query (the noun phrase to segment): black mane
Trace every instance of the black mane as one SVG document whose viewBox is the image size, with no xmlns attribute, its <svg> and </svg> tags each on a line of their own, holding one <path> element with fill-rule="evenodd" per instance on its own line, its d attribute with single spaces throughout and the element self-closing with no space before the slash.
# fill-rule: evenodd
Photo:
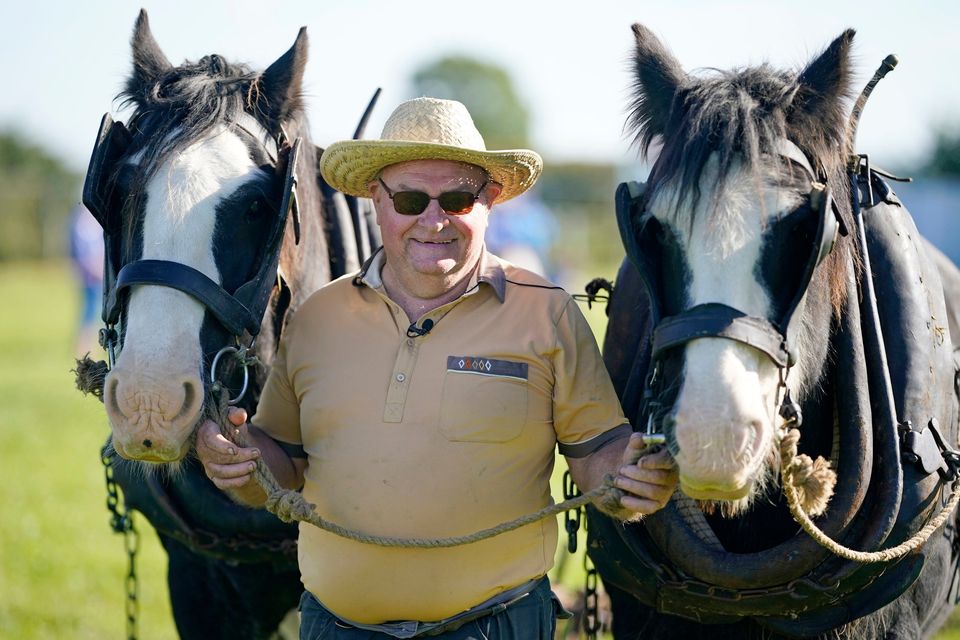
<svg viewBox="0 0 960 640">
<path fill-rule="evenodd" d="M 675 180 L 682 196 L 692 192 L 695 200 L 699 197 L 700 177 L 709 158 L 714 153 L 718 155 L 720 177 L 726 176 L 735 160 L 739 160 L 752 170 L 763 154 L 771 151 L 774 141 L 786 136 L 786 116 L 780 105 L 796 88 L 795 77 L 764 65 L 759 67 L 731 71 L 711 70 L 711 75 L 701 78 L 688 76 L 675 97 L 663 134 L 644 127 L 646 101 L 638 97 L 634 102 L 630 122 L 637 131 L 636 140 L 646 154 L 657 138 L 666 139 L 650 180 L 656 183 Z"/>
<path fill-rule="evenodd" d="M 807 67 L 798 72 L 775 69 L 768 64 L 732 70 L 709 69 L 699 75 L 686 74 L 661 43 L 641 25 L 637 25 L 638 49 L 634 90 L 627 126 L 635 135 L 634 142 L 646 156 L 657 141 L 663 145 L 650 177 L 650 183 L 654 186 L 670 180 L 678 190 L 677 206 L 691 196 L 694 207 L 700 196 L 700 179 L 708 159 L 716 152 L 719 165 L 717 179 L 719 188 L 736 161 L 755 173 L 773 151 L 778 140 L 786 138 L 799 146 L 818 170 L 828 177 L 834 190 L 843 189 L 842 171 L 844 166 L 850 72 L 847 53 L 853 36 L 852 30 L 844 33 Z M 713 192 L 717 198 L 723 189 L 716 188 Z"/>
<path fill-rule="evenodd" d="M 143 186 L 170 155 L 183 149 L 218 124 L 235 121 L 244 111 L 256 116 L 259 74 L 244 64 L 227 62 L 221 55 L 212 54 L 194 62 L 188 61 L 177 67 L 171 68 L 154 79 L 146 82 L 137 73 L 130 77 L 123 92 L 118 97 L 124 106 L 133 105 L 135 109 L 130 121 L 138 151 L 143 153 L 137 182 Z M 258 117 L 269 130 L 272 124 Z"/>
</svg>

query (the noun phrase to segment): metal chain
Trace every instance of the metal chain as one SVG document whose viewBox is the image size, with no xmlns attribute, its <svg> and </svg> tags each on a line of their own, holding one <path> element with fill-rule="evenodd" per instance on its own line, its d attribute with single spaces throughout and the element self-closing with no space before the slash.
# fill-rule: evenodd
<svg viewBox="0 0 960 640">
<path fill-rule="evenodd" d="M 110 455 L 102 454 L 101 461 L 104 466 L 107 495 L 106 505 L 111 514 L 110 525 L 113 531 L 124 535 L 124 545 L 128 561 L 127 573 L 125 577 L 126 597 L 125 605 L 126 623 L 126 635 L 128 640 L 137 640 L 137 625 L 139 609 L 138 594 L 138 579 L 136 573 L 136 556 L 139 549 L 139 536 L 133 520 L 133 513 L 120 504 L 118 488 L 113 475 L 113 463 Z"/>
<path fill-rule="evenodd" d="M 601 623 L 599 615 L 598 588 L 598 572 L 590 559 L 588 554 L 584 553 L 583 564 L 585 572 L 584 617 L 584 630 L 588 640 L 596 640 L 598 634 L 601 628 Z"/>
<path fill-rule="evenodd" d="M 599 618 L 598 587 L 598 573 L 588 555 L 584 552 L 583 559 L 583 565 L 585 573 L 584 607 L 583 612 L 583 628 L 588 640 L 596 640 L 597 635 L 601 628 L 601 622 Z M 587 525 L 582 519 L 583 507 L 579 507 L 565 511 L 565 529 L 568 535 L 568 551 L 572 554 L 577 550 L 578 534 L 582 522 L 585 531 Z M 580 496 L 582 493 L 574 482 L 568 469 L 563 476 L 563 493 L 566 501 Z"/>
<path fill-rule="evenodd" d="M 578 544 L 577 534 L 581 525 L 583 510 L 581 506 L 564 512 L 564 520 L 565 530 L 568 536 L 567 548 L 568 552 L 572 554 L 576 552 Z M 569 470 L 565 470 L 563 477 L 563 495 L 565 501 L 578 497 L 582 494 L 573 481 Z"/>
</svg>

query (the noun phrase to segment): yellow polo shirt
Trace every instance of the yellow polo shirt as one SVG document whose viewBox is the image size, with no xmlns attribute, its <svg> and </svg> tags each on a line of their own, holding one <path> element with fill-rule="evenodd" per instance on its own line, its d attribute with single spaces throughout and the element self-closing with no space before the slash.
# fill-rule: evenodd
<svg viewBox="0 0 960 640">
<path fill-rule="evenodd" d="M 629 430 L 591 332 L 571 296 L 538 276 L 485 253 L 471 287 L 462 297 L 424 315 L 416 324 L 434 323 L 427 335 L 408 338 L 410 324 L 403 310 L 386 295 L 380 279 L 382 251 L 357 275 L 338 279 L 308 298 L 288 325 L 253 422 L 277 440 L 303 446 L 308 458 L 303 494 L 325 519 L 368 534 L 403 537 L 443 537 L 469 534 L 551 505 L 549 482 L 558 441 L 563 455 L 582 457 Z M 543 575 L 552 567 L 557 541 L 557 522 L 550 518 L 475 544 L 445 549 L 390 549 L 351 541 L 301 523 L 298 555 L 303 583 L 330 611 L 346 619 L 369 624 L 408 620 L 435 621 L 454 615 L 524 582 Z"/>
</svg>

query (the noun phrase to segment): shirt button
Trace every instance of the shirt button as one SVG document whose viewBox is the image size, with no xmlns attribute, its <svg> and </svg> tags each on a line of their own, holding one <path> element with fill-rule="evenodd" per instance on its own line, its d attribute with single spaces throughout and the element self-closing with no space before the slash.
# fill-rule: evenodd
<svg viewBox="0 0 960 640">
<path fill-rule="evenodd" d="M 415 344 L 415 340 L 412 338 L 408 338 L 406 341 L 406 342 L 409 347 L 413 347 Z"/>
<path fill-rule="evenodd" d="M 406 377 L 404 373 L 398 373 L 396 376 L 396 381 L 403 383 Z"/>
</svg>

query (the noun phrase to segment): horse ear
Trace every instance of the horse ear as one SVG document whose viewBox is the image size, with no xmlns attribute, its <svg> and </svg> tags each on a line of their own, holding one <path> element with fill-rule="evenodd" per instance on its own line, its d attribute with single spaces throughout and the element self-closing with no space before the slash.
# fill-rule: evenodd
<svg viewBox="0 0 960 640">
<path fill-rule="evenodd" d="M 852 44 L 855 33 L 854 29 L 847 29 L 828 46 L 826 50 L 809 63 L 798 75 L 796 89 L 791 95 L 788 116 L 789 120 L 795 124 L 803 122 L 827 132 L 831 138 L 842 136 L 846 123 L 845 110 L 843 106 L 844 99 L 849 97 L 852 73 L 851 54 Z"/>
<path fill-rule="evenodd" d="M 131 42 L 133 58 L 133 74 L 130 81 L 140 87 L 145 87 L 153 85 L 159 76 L 167 72 L 172 66 L 158 45 L 151 32 L 147 12 L 141 9 L 135 25 Z M 130 92 L 140 96 L 143 92 Z"/>
<path fill-rule="evenodd" d="M 636 42 L 635 59 L 635 78 L 634 85 L 635 93 L 628 122 L 629 127 L 637 132 L 637 139 L 645 154 L 655 135 L 661 135 L 665 132 L 679 87 L 686 75 L 678 61 L 652 32 L 642 24 L 636 23 L 632 27 Z"/>
<path fill-rule="evenodd" d="M 302 82 L 307 59 L 308 43 L 306 27 L 302 27 L 292 47 L 262 73 L 258 83 L 257 109 L 267 117 L 271 131 L 278 131 L 281 124 L 302 107 Z"/>
</svg>

